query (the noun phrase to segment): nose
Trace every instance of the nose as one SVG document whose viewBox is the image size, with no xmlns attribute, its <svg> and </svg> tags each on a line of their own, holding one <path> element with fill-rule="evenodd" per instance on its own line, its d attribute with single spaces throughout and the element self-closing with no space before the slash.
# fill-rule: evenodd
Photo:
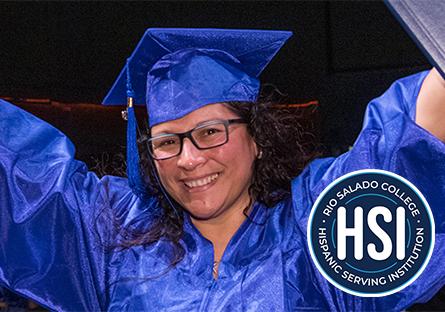
<svg viewBox="0 0 445 312">
<path fill-rule="evenodd" d="M 178 157 L 177 166 L 184 169 L 188 171 L 194 170 L 197 167 L 201 165 L 206 162 L 203 151 L 199 150 L 190 140 L 189 138 L 184 138 L 181 154 Z"/>
</svg>

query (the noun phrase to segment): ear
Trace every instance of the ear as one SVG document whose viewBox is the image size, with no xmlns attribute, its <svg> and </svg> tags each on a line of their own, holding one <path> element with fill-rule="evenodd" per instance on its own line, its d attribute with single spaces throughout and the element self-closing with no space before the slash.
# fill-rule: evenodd
<svg viewBox="0 0 445 312">
<path fill-rule="evenodd" d="M 261 159 L 262 157 L 263 152 L 262 151 L 260 147 L 258 147 L 258 146 L 254 139 L 251 137 L 252 142 L 253 146 L 253 151 L 256 159 Z"/>
<path fill-rule="evenodd" d="M 257 155 L 257 159 L 262 159 L 263 155 L 263 151 L 260 149 Z"/>
</svg>

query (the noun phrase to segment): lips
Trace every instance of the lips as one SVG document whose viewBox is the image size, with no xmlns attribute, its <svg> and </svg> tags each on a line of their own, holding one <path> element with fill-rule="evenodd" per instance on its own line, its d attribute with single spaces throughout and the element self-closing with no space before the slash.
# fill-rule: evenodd
<svg viewBox="0 0 445 312">
<path fill-rule="evenodd" d="M 189 188 L 191 189 L 205 186 L 213 182 L 218 178 L 219 174 L 220 173 L 216 173 L 207 176 L 195 179 L 191 179 L 183 180 L 184 184 Z"/>
</svg>

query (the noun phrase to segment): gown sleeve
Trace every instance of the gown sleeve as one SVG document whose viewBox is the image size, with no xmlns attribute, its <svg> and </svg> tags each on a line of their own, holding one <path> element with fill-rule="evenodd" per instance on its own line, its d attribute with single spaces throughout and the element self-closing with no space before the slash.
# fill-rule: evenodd
<svg viewBox="0 0 445 312">
<path fill-rule="evenodd" d="M 357 310 L 389 310 L 400 311 L 417 302 L 424 302 L 431 298 L 445 283 L 445 222 L 445 144 L 415 123 L 416 100 L 422 84 L 428 72 L 423 72 L 396 81 L 382 96 L 370 102 L 366 110 L 363 128 L 351 150 L 335 159 L 331 158 L 314 160 L 292 183 L 293 208 L 302 234 L 306 235 L 307 220 L 312 206 L 318 196 L 330 182 L 343 175 L 352 171 L 369 168 L 386 170 L 401 175 L 417 186 L 426 198 L 432 210 L 436 226 L 435 246 L 429 263 L 423 272 L 415 282 L 396 294 L 378 298 L 366 298 L 349 295 L 334 287 L 325 280 L 313 265 L 315 280 L 330 309 L 346 311 Z"/>
<path fill-rule="evenodd" d="M 5 101 L 0 100 L 0 284 L 9 288 L 31 299 L 52 310 L 69 311 L 101 311 L 106 309 L 108 298 L 107 282 L 108 278 L 107 265 L 109 243 L 112 241 L 113 226 L 116 222 L 124 223 L 131 209 L 133 215 L 143 210 L 145 206 L 132 194 L 125 179 L 109 176 L 99 179 L 94 173 L 88 172 L 85 164 L 74 159 L 75 150 L 69 139 L 61 132 L 43 121 Z"/>
</svg>

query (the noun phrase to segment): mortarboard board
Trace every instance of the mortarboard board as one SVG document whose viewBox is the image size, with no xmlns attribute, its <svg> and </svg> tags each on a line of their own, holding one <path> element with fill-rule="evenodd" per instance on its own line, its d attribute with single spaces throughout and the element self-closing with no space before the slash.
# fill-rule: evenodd
<svg viewBox="0 0 445 312">
<path fill-rule="evenodd" d="M 386 0 L 385 3 L 394 15 L 423 52 L 432 65 L 436 67 L 445 79 L 445 1 L 393 0 Z"/>
<path fill-rule="evenodd" d="M 150 117 L 150 125 L 178 118 L 185 114 L 177 113 L 167 117 L 158 118 L 157 114 L 182 110 L 189 112 L 198 107 L 200 102 L 214 103 L 225 100 L 254 101 L 253 95 L 257 95 L 259 88 L 259 83 L 256 79 L 292 33 L 287 31 L 220 29 L 167 29 L 148 29 L 145 33 L 103 101 L 104 105 L 125 104 L 126 100 L 127 69 L 128 70 L 134 92 L 134 101 L 136 105 L 146 104 Z M 230 84 L 243 81 L 248 90 L 244 90 L 245 94 L 235 89 L 229 90 Z M 188 93 L 188 97 L 184 97 L 184 92 Z"/>
<path fill-rule="evenodd" d="M 145 33 L 103 101 L 105 105 L 124 104 L 129 97 L 127 135 L 127 172 L 129 184 L 138 196 L 142 196 L 145 190 L 139 170 L 139 159 L 136 142 L 136 130 L 133 103 L 137 105 L 146 104 L 149 117 L 149 126 L 167 121 L 177 119 L 207 104 L 231 101 L 255 101 L 258 96 L 260 85 L 258 77 L 277 52 L 292 34 L 288 31 L 220 29 L 167 29 L 148 29 Z"/>
</svg>

